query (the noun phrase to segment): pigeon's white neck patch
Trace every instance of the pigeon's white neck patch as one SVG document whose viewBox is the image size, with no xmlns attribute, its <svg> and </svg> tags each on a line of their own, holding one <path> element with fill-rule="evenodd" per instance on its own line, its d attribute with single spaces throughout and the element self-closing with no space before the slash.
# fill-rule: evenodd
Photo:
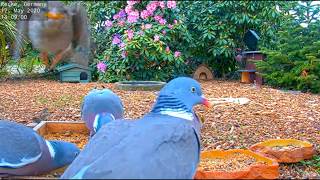
<svg viewBox="0 0 320 180">
<path fill-rule="evenodd" d="M 188 112 L 183 109 L 173 109 L 165 108 L 161 108 L 159 112 L 160 114 L 167 115 L 179 118 L 185 119 L 191 121 L 194 119 L 193 114 L 190 112 Z"/>
<path fill-rule="evenodd" d="M 96 131 L 98 126 L 98 121 L 100 117 L 100 116 L 98 113 L 95 117 L 93 124 L 93 128 L 95 132 Z"/>
<path fill-rule="evenodd" d="M 50 155 L 53 159 L 55 156 L 55 152 L 54 148 L 50 142 L 46 140 L 46 143 L 49 150 Z"/>
<path fill-rule="evenodd" d="M 94 131 L 97 131 L 98 125 L 99 121 L 98 123 L 100 117 L 106 114 L 103 113 L 102 115 L 98 114 L 96 115 L 93 123 L 93 127 Z M 115 120 L 115 116 L 114 118 L 113 114 L 110 113 L 109 115 L 111 116 L 112 120 Z"/>
</svg>

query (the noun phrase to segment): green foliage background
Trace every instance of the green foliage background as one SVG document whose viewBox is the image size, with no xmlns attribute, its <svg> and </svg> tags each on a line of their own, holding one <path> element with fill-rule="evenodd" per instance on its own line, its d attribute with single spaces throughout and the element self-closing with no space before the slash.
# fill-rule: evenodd
<svg viewBox="0 0 320 180">
<path fill-rule="evenodd" d="M 300 90 L 304 92 L 309 91 L 313 93 L 320 93 L 320 22 L 315 15 L 319 13 L 320 8 L 311 4 L 309 1 L 304 4 L 300 4 L 293 9 L 297 10 L 289 17 L 291 21 L 288 21 L 284 24 L 276 35 L 278 38 L 274 49 L 263 49 L 267 55 L 266 61 L 260 62 L 257 63 L 257 67 L 261 72 L 267 83 L 273 86 L 294 90 Z M 300 23 L 306 23 L 306 27 L 302 27 Z"/>
<path fill-rule="evenodd" d="M 94 70 L 94 79 L 109 82 L 132 79 L 143 80 L 158 80 L 167 81 L 179 75 L 190 75 L 197 66 L 203 63 L 208 64 L 214 72 L 216 77 L 228 78 L 230 74 L 236 74 L 237 66 L 236 61 L 234 60 L 236 49 L 248 50 L 243 41 L 244 34 L 250 29 L 256 31 L 260 37 L 259 48 L 268 55 L 266 61 L 257 64 L 267 83 L 276 87 L 314 92 L 319 92 L 319 19 L 320 6 L 309 1 L 300 2 L 296 1 L 177 1 L 177 9 L 162 12 L 170 24 L 175 18 L 180 22 L 172 31 L 158 25 L 149 19 L 132 25 L 127 24 L 122 28 L 116 28 L 106 29 L 104 23 L 108 19 L 126 7 L 127 1 L 80 1 L 87 9 L 90 25 L 90 30 L 92 38 L 92 45 L 94 60 L 91 65 Z M 10 60 L 10 49 L 16 33 L 14 20 L 0 21 L 0 74 L 6 74 L 3 70 Z M 122 52 L 111 44 L 113 33 L 119 33 L 125 37 L 125 31 L 129 28 L 137 32 L 142 23 L 152 23 L 154 28 L 143 35 L 134 37 L 133 41 L 127 43 L 126 49 L 128 56 L 124 60 L 118 61 Z M 164 50 L 168 44 L 171 51 L 180 51 L 182 55 L 178 58 L 168 55 Z M 168 33 L 160 38 L 163 43 L 154 43 L 151 38 L 156 34 L 160 34 L 164 29 Z M 98 72 L 96 66 L 98 62 L 106 62 L 108 66 L 106 73 Z M 34 59 L 35 51 L 27 48 L 25 56 Z M 141 11 L 151 1 L 144 1 L 135 7 Z M 70 1 L 63 1 L 67 4 L 74 3 Z M 300 26 L 302 22 L 305 27 Z"/>
<path fill-rule="evenodd" d="M 245 32 L 249 29 L 254 29 L 260 34 L 262 41 L 260 46 L 265 47 L 272 47 L 275 42 L 275 33 L 279 28 L 281 23 L 285 18 L 285 12 L 296 2 L 289 2 L 275 1 L 271 2 L 255 1 L 177 1 L 177 7 L 176 12 L 171 14 L 175 19 L 179 19 L 186 30 L 181 30 L 180 36 L 183 43 L 176 44 L 177 49 L 181 50 L 184 57 L 184 61 L 187 66 L 184 66 L 183 72 L 190 74 L 199 64 L 204 63 L 209 64 L 217 77 L 225 77 L 227 74 L 235 71 L 236 65 L 234 60 L 235 48 L 247 49 L 242 40 Z M 100 60 L 104 58 L 105 52 L 111 42 L 110 33 L 104 30 L 103 23 L 106 19 L 110 17 L 126 6 L 126 1 L 110 1 L 106 2 L 98 1 L 93 2 L 85 2 L 87 7 L 91 23 L 93 37 L 97 45 L 96 58 Z M 109 72 L 103 79 L 107 81 L 124 80 L 125 76 L 119 77 L 119 73 L 115 71 Z M 152 72 L 143 79 L 163 80 L 163 77 L 168 80 L 173 77 L 161 76 L 161 72 L 157 72 L 157 78 Z M 115 65 L 120 69 L 128 69 L 132 64 Z M 162 74 L 172 74 L 171 70 L 162 70 Z M 281 13 L 276 10 L 276 6 L 283 10 Z M 140 71 L 146 71 L 142 67 Z M 174 43 L 174 38 L 170 43 Z M 137 47 L 138 51 L 142 50 Z"/>
</svg>

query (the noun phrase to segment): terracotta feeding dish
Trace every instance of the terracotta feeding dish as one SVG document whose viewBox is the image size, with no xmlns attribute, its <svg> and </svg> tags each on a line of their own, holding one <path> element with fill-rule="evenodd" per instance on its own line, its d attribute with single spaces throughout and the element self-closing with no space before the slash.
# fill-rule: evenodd
<svg viewBox="0 0 320 180">
<path fill-rule="evenodd" d="M 233 150 L 219 150 L 209 151 L 201 153 L 201 160 L 194 178 L 197 179 L 275 179 L 279 177 L 278 164 L 275 160 L 262 156 L 249 150 L 235 149 Z"/>
<path fill-rule="evenodd" d="M 259 143 L 258 143 L 250 147 L 251 150 L 264 155 L 268 157 L 272 158 L 278 161 L 278 162 L 289 163 L 299 162 L 299 161 L 312 158 L 312 157 L 315 153 L 315 150 L 312 144 L 308 142 L 294 139 L 271 139 L 273 140 L 269 140 Z"/>
<path fill-rule="evenodd" d="M 89 131 L 86 126 L 84 122 L 64 121 L 43 121 L 37 125 L 34 129 L 36 131 L 47 140 L 61 140 L 73 143 L 77 145 L 81 150 L 87 142 L 89 137 Z"/>
</svg>

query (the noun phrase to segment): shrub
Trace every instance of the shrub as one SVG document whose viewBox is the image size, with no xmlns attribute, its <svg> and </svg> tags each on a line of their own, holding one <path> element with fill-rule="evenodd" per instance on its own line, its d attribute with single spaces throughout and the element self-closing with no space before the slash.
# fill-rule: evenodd
<svg viewBox="0 0 320 180">
<path fill-rule="evenodd" d="M 164 81 L 184 73 L 185 66 L 185 58 L 183 45 L 187 40 L 187 30 L 181 19 L 178 15 L 179 10 L 175 1 L 152 1 L 148 2 L 128 1 L 126 6 L 110 16 L 104 22 L 103 36 L 100 38 L 105 40 L 104 45 L 106 48 L 98 58 L 96 64 L 99 68 L 99 79 L 103 81 L 110 82 L 124 80 L 160 80 Z"/>
<path fill-rule="evenodd" d="M 261 62 L 257 62 L 257 68 L 261 71 L 263 76 L 269 85 L 291 89 L 300 90 L 304 92 L 309 91 L 313 93 L 320 93 L 320 41 L 319 22 L 310 23 L 308 27 L 304 28 L 297 24 L 293 29 L 289 28 L 279 33 L 279 42 L 277 50 L 266 50 L 267 57 L 266 61 Z"/>
<path fill-rule="evenodd" d="M 192 59 L 197 59 L 201 63 L 206 63 L 210 65 L 217 74 L 215 75 L 224 77 L 228 73 L 234 71 L 236 67 L 236 62 L 234 61 L 235 51 L 238 47 L 243 50 L 248 50 L 243 41 L 245 33 L 250 29 L 252 29 L 259 33 L 261 40 L 260 47 L 270 47 L 274 42 L 275 34 L 286 10 L 280 12 L 276 10 L 276 7 L 282 8 L 292 3 L 293 2 L 267 1 L 199 1 L 184 1 L 181 5 L 184 13 L 187 19 L 186 23 L 192 36 L 193 42 L 188 44 L 188 52 Z"/>
</svg>

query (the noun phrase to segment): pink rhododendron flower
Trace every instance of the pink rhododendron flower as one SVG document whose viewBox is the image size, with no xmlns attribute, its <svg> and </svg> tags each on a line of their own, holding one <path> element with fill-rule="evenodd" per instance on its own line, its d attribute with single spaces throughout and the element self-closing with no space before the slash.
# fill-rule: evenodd
<svg viewBox="0 0 320 180">
<path fill-rule="evenodd" d="M 123 18 L 127 15 L 126 14 L 125 10 L 122 9 L 118 12 L 119 18 Z"/>
<path fill-rule="evenodd" d="M 97 65 L 97 67 L 98 71 L 103 72 L 105 72 L 107 67 L 107 65 L 103 62 L 99 62 Z"/>
<path fill-rule="evenodd" d="M 130 23 L 134 23 L 138 21 L 139 17 L 139 11 L 131 11 L 129 14 L 128 12 L 129 16 L 127 17 L 127 21 Z"/>
<path fill-rule="evenodd" d="M 122 20 L 117 23 L 120 27 L 123 27 L 125 25 L 125 21 Z"/>
<path fill-rule="evenodd" d="M 133 10 L 133 6 L 129 5 L 128 4 L 125 8 L 125 12 L 128 14 Z"/>
<path fill-rule="evenodd" d="M 159 23 L 162 25 L 166 24 L 166 20 L 165 19 L 161 19 L 160 18 Z"/>
<path fill-rule="evenodd" d="M 163 10 L 165 7 L 165 2 L 164 1 L 160 1 L 159 4 L 159 5 Z"/>
<path fill-rule="evenodd" d="M 174 55 L 176 58 L 180 56 L 181 54 L 181 52 L 177 51 L 175 51 Z"/>
<path fill-rule="evenodd" d="M 153 17 L 155 18 L 154 19 L 157 21 L 158 21 L 163 18 L 162 17 L 162 16 L 157 15 Z"/>
<path fill-rule="evenodd" d="M 167 1 L 167 7 L 171 9 L 177 8 L 176 7 L 176 1 Z"/>
<path fill-rule="evenodd" d="M 125 43 L 121 42 L 119 45 L 120 48 L 123 48 L 127 45 Z"/>
<path fill-rule="evenodd" d="M 153 14 L 153 12 L 157 9 L 158 3 L 158 1 L 151 1 L 146 7 L 146 8 L 149 12 Z"/>
<path fill-rule="evenodd" d="M 178 24 L 178 22 L 175 18 L 174 20 L 174 24 Z"/>
<path fill-rule="evenodd" d="M 154 40 L 155 42 L 159 41 L 160 37 L 157 35 L 154 36 Z"/>
<path fill-rule="evenodd" d="M 145 19 L 151 16 L 152 15 L 148 10 L 144 10 L 140 13 L 142 14 L 140 15 L 142 19 Z"/>
<path fill-rule="evenodd" d="M 132 39 L 134 35 L 134 31 L 130 29 L 128 30 L 126 30 L 127 36 L 128 34 L 128 39 L 131 40 Z"/>
<path fill-rule="evenodd" d="M 139 17 L 139 11 L 131 11 L 129 14 L 128 12 L 129 16 L 134 16 Z"/>
<path fill-rule="evenodd" d="M 166 33 L 166 31 L 164 30 L 162 30 L 162 34 L 165 35 Z"/>
<path fill-rule="evenodd" d="M 120 35 L 116 34 L 118 35 L 114 35 L 112 42 L 112 44 L 115 44 L 113 45 L 121 43 Z"/>
<path fill-rule="evenodd" d="M 168 23 L 168 28 L 171 29 L 173 28 L 173 25 L 169 24 Z"/>
<path fill-rule="evenodd" d="M 105 26 L 108 27 L 112 27 L 113 24 L 112 21 L 108 20 L 107 19 L 104 23 Z"/>
<path fill-rule="evenodd" d="M 116 13 L 113 17 L 114 20 L 118 19 L 120 16 L 117 14 Z"/>
<path fill-rule="evenodd" d="M 168 45 L 166 48 L 166 52 L 169 53 L 170 51 L 170 49 Z"/>
<path fill-rule="evenodd" d="M 152 24 L 146 24 L 145 27 L 145 29 L 149 29 L 152 28 Z"/>
<path fill-rule="evenodd" d="M 139 17 L 135 16 L 128 16 L 127 21 L 129 23 L 133 23 L 137 22 Z"/>
<path fill-rule="evenodd" d="M 131 6 L 132 6 L 137 3 L 139 3 L 139 1 L 132 0 L 128 0 L 130 1 L 127 1 L 127 4 Z"/>
</svg>

